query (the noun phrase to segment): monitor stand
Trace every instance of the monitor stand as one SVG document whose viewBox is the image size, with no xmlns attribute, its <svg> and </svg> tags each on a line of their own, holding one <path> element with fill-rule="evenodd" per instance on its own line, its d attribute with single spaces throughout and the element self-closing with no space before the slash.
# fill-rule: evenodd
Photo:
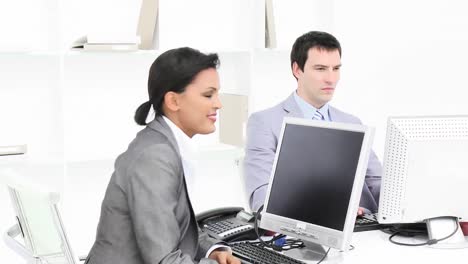
<svg viewBox="0 0 468 264">
<path fill-rule="evenodd" d="M 286 255 L 299 260 L 310 261 L 318 261 L 322 259 L 326 254 L 326 252 L 324 248 L 320 245 L 312 242 L 304 241 L 303 242 L 305 246 L 305 247 L 301 248 L 293 249 L 286 251 L 285 250 L 285 255 Z"/>
</svg>

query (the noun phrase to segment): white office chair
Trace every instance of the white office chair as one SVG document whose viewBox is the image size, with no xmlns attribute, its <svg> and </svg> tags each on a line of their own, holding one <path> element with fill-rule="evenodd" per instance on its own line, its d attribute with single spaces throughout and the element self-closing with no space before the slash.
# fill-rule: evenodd
<svg viewBox="0 0 468 264">
<path fill-rule="evenodd" d="M 54 263 L 75 264 L 79 263 L 72 253 L 57 206 L 60 196 L 58 192 L 48 190 L 48 188 L 32 182 L 22 175 L 10 169 L 0 171 L 0 182 L 6 184 L 9 190 L 13 206 L 16 214 L 17 224 L 8 229 L 4 236 L 4 240 L 9 247 L 26 259 L 28 264 L 50 264 Z"/>
</svg>

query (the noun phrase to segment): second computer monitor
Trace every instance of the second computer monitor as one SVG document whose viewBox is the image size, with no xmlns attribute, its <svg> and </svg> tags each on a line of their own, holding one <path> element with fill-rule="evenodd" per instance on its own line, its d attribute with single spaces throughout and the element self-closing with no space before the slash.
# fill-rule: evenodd
<svg viewBox="0 0 468 264">
<path fill-rule="evenodd" d="M 314 243 L 347 251 L 353 230 L 366 172 L 373 135 L 373 129 L 360 125 L 318 121 L 295 118 L 285 118 L 280 136 L 265 203 L 265 207 L 260 226 L 265 229 L 271 230 L 296 237 Z"/>
<path fill-rule="evenodd" d="M 388 120 L 381 193 L 379 208 L 379 223 L 402 223 L 427 222 L 429 236 L 433 239 L 445 238 L 458 228 L 458 238 L 446 242 L 453 243 L 457 240 L 464 244 L 465 240 L 458 226 L 458 221 L 466 221 L 468 217 L 468 199 L 466 193 L 468 186 L 468 116 L 417 116 L 413 117 L 390 117 Z"/>
</svg>

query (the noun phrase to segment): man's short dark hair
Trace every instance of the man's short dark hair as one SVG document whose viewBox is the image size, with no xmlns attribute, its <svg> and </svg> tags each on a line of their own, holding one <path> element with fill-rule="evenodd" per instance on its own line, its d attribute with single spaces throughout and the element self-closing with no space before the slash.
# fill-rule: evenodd
<svg viewBox="0 0 468 264">
<path fill-rule="evenodd" d="M 327 51 L 331 51 L 338 50 L 341 58 L 341 47 L 339 41 L 332 35 L 328 33 L 319 31 L 310 31 L 297 38 L 292 48 L 290 57 L 291 63 L 291 69 L 295 61 L 301 70 L 304 71 L 304 66 L 308 56 L 308 52 L 311 48 L 315 48 L 322 49 Z"/>
</svg>

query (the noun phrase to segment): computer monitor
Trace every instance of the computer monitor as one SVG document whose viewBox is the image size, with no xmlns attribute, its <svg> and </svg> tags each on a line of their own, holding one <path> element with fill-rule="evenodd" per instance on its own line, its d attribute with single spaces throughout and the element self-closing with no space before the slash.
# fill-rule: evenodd
<svg viewBox="0 0 468 264">
<path fill-rule="evenodd" d="M 283 123 L 270 180 L 261 220 L 260 227 L 264 229 L 270 230 L 302 239 L 305 243 L 306 247 L 321 248 L 324 253 L 322 245 L 345 251 L 348 250 L 363 187 L 373 136 L 373 129 L 362 125 L 319 121 L 294 118 L 285 118 Z M 316 255 L 312 259 L 321 257 Z"/>
<path fill-rule="evenodd" d="M 379 223 L 405 223 L 426 222 L 430 239 L 439 239 L 451 234 L 458 227 L 457 234 L 450 240 L 440 241 L 439 244 L 454 243 L 464 243 L 465 239 L 461 233 L 458 221 L 468 219 L 468 197 L 466 193 L 468 189 L 468 116 L 421 116 L 419 117 L 392 117 L 388 119 L 385 149 L 383 165 L 384 169 L 382 180 L 378 219 Z"/>
</svg>

